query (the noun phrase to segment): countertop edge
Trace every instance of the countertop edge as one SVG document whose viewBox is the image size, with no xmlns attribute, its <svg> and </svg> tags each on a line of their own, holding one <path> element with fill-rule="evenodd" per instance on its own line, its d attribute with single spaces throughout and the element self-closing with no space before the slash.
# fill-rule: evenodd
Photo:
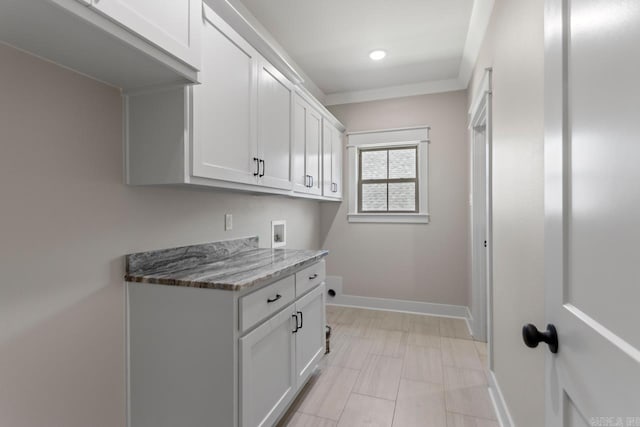
<svg viewBox="0 0 640 427">
<path fill-rule="evenodd" d="M 133 283 L 142 283 L 160 285 L 195 288 L 224 290 L 233 291 L 241 291 L 265 284 L 278 279 L 314 263 L 327 256 L 330 251 L 324 250 L 319 250 L 317 254 L 306 259 L 273 271 L 248 282 L 237 284 L 221 282 L 199 281 L 194 281 L 146 276 L 142 276 L 127 274 L 125 276 L 125 281 Z"/>
</svg>

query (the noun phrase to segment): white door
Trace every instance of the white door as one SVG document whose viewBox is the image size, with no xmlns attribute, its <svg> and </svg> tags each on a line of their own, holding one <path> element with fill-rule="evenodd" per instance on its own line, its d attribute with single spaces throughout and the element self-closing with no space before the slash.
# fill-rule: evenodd
<svg viewBox="0 0 640 427">
<path fill-rule="evenodd" d="M 203 28 L 203 58 L 200 85 L 193 85 L 193 131 L 192 175 L 200 177 L 252 184 L 257 183 L 258 167 L 257 139 L 255 133 L 256 89 L 258 54 L 252 47 L 207 7 L 204 7 L 205 21 Z"/>
<path fill-rule="evenodd" d="M 296 368 L 297 386 L 300 387 L 307 379 L 325 353 L 325 286 L 322 284 L 308 294 L 301 298 L 296 303 L 297 315 L 299 319 L 299 328 L 296 334 Z"/>
<path fill-rule="evenodd" d="M 545 20 L 545 238 L 546 302 L 548 322 L 557 328 L 560 346 L 556 355 L 548 353 L 547 365 L 546 426 L 635 426 L 640 425 L 640 252 L 640 142 L 639 138 L 640 64 L 638 45 L 640 38 L 640 2 L 633 0 L 547 0 Z"/>
<path fill-rule="evenodd" d="M 279 313 L 240 340 L 240 359 L 241 427 L 272 426 L 291 400 L 296 390 L 295 355 L 295 336 L 296 316 L 292 305 Z M 212 420 L 213 426 L 216 421 Z"/>
<path fill-rule="evenodd" d="M 289 190 L 292 188 L 291 175 L 292 125 L 292 85 L 285 77 L 272 66 L 262 59 L 259 66 L 258 86 L 258 147 L 260 167 L 259 176 L 261 185 Z"/>
<path fill-rule="evenodd" d="M 202 11 L 201 1 L 195 0 L 176 0 L 160 2 L 153 0 L 90 0 L 91 6 L 109 18 L 181 60 L 196 69 L 200 69 L 200 31 Z"/>
<path fill-rule="evenodd" d="M 487 330 L 486 313 L 488 289 L 487 282 L 487 248 L 488 244 L 487 225 L 487 155 L 486 122 L 481 123 L 472 127 L 472 236 L 471 240 L 472 248 L 472 300 L 471 309 L 473 321 L 473 336 L 475 340 L 487 342 Z"/>
</svg>

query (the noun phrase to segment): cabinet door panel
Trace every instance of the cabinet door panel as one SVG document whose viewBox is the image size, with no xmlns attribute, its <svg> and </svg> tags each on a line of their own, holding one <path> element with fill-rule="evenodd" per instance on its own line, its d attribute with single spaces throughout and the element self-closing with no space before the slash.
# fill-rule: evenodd
<svg viewBox="0 0 640 427">
<path fill-rule="evenodd" d="M 244 337 L 240 339 L 240 381 L 242 401 L 240 405 L 241 409 L 241 427 L 271 426 L 280 415 L 292 398 L 296 389 L 295 362 L 295 334 L 291 333 L 294 328 L 293 310 L 290 306 L 272 318 Z"/>
<path fill-rule="evenodd" d="M 307 185 L 305 163 L 306 127 L 306 115 L 307 107 L 306 103 L 298 94 L 294 95 L 293 114 L 293 157 L 292 161 L 293 165 L 292 169 L 293 173 L 292 179 L 294 186 L 294 190 L 300 192 L 307 192 Z"/>
<path fill-rule="evenodd" d="M 322 165 L 323 163 L 322 184 L 322 195 L 328 197 L 333 197 L 332 186 L 333 179 L 332 174 L 333 155 L 332 154 L 333 128 L 327 121 L 323 120 L 322 143 L 323 158 Z"/>
<path fill-rule="evenodd" d="M 254 174 L 258 164 L 252 159 L 257 156 L 257 146 L 253 130 L 255 121 L 255 84 L 257 69 L 257 52 L 250 46 L 218 17 L 208 14 L 203 30 L 203 48 L 204 53 L 201 76 L 202 83 L 193 87 L 194 132 L 193 137 L 193 175 L 201 177 L 245 183 L 256 183 Z"/>
<path fill-rule="evenodd" d="M 291 176 L 291 146 L 292 134 L 291 117 L 292 87 L 285 77 L 273 67 L 265 62 L 261 61 L 258 80 L 258 139 L 259 157 L 263 160 L 262 169 L 263 176 L 259 179 L 261 184 L 271 187 L 286 189 L 292 189 Z"/>
<path fill-rule="evenodd" d="M 333 190 L 332 197 L 342 198 L 343 190 L 342 168 L 343 144 L 343 135 L 339 130 L 334 128 L 333 131 L 332 146 L 331 171 L 333 186 Z"/>
<path fill-rule="evenodd" d="M 202 11 L 201 2 L 194 0 L 175 0 L 164 2 L 152 0 L 96 0 L 91 4 L 94 8 L 114 21 L 197 69 L 200 65 L 200 19 Z"/>
<path fill-rule="evenodd" d="M 325 349 L 325 286 L 324 283 L 296 302 L 296 310 L 301 313 L 303 327 L 296 333 L 296 368 L 297 386 L 300 387 L 307 379 L 324 354 Z"/>
<path fill-rule="evenodd" d="M 321 154 L 322 122 L 322 118 L 318 112 L 308 107 L 306 114 L 306 172 L 311 178 L 311 186 L 308 190 L 309 193 L 316 194 L 321 194 L 322 188 L 321 173 Z"/>
</svg>

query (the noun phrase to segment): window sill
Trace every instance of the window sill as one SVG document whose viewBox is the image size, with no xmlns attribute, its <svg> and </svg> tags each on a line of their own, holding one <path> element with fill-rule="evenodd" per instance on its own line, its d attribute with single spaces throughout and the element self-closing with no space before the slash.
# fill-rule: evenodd
<svg viewBox="0 0 640 427">
<path fill-rule="evenodd" d="M 348 222 L 353 223 L 414 223 L 427 224 L 430 220 L 429 214 L 423 213 L 409 213 L 405 214 L 401 213 L 389 213 L 371 214 L 373 213 L 362 214 L 350 213 L 348 216 Z"/>
</svg>

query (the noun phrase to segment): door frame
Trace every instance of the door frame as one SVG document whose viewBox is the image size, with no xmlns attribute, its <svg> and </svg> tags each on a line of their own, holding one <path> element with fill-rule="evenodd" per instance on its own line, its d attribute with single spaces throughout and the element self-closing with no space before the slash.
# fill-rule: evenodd
<svg viewBox="0 0 640 427">
<path fill-rule="evenodd" d="M 492 68 L 486 68 L 469 110 L 470 154 L 470 227 L 471 281 L 472 301 L 471 324 L 472 334 L 475 339 L 487 341 L 489 369 L 493 370 L 493 355 L 492 336 L 493 332 L 492 317 L 492 288 L 493 267 L 492 246 L 492 88 L 491 84 Z M 484 136 L 484 192 L 480 196 L 484 197 L 486 208 L 484 218 L 474 218 L 473 201 L 475 197 L 474 173 L 476 166 L 477 129 L 482 129 Z M 486 232 L 486 248 L 474 236 L 474 231 L 479 221 L 483 221 Z M 475 267 L 482 257 L 481 251 L 485 252 L 485 263 L 484 274 Z"/>
</svg>

